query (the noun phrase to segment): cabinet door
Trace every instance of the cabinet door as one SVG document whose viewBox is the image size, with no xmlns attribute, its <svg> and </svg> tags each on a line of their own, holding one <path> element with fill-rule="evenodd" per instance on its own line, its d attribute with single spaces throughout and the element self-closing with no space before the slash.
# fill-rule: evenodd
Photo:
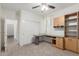
<svg viewBox="0 0 79 59">
<path fill-rule="evenodd" d="M 56 47 L 63 49 L 63 38 L 56 38 Z"/>
<path fill-rule="evenodd" d="M 64 16 L 60 16 L 62 17 L 59 17 L 59 26 L 64 26 L 64 19 L 65 21 Z"/>
<path fill-rule="evenodd" d="M 77 52 L 77 39 L 73 38 L 72 38 L 70 39 L 69 39 L 71 43 L 70 46 L 71 50 L 75 52 Z"/>
<path fill-rule="evenodd" d="M 65 48 L 72 51 L 77 52 L 77 39 L 73 38 L 66 38 L 65 41 Z"/>
<path fill-rule="evenodd" d="M 65 49 L 69 49 L 69 42 L 68 38 L 65 38 Z"/>
<path fill-rule="evenodd" d="M 58 18 L 55 18 L 54 21 L 54 26 L 58 26 Z"/>
<path fill-rule="evenodd" d="M 78 41 L 78 48 L 77 49 L 79 54 L 79 39 Z"/>
<path fill-rule="evenodd" d="M 60 45 L 59 39 L 60 40 L 61 39 L 57 38 L 56 39 L 56 47 L 59 47 Z"/>
<path fill-rule="evenodd" d="M 64 16 L 61 16 L 54 19 L 54 26 L 64 26 L 64 19 L 65 21 Z"/>
</svg>

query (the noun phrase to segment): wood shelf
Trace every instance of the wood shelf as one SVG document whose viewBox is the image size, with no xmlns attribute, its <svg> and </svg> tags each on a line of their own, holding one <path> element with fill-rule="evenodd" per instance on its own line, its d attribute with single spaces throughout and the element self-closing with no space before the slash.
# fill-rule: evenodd
<svg viewBox="0 0 79 59">
<path fill-rule="evenodd" d="M 65 15 L 65 36 L 68 36 L 68 37 L 71 36 L 72 37 L 72 36 L 77 36 L 78 37 L 79 36 L 78 33 L 79 31 L 78 28 L 79 28 L 78 25 L 79 24 L 79 20 L 78 19 L 79 19 L 79 17 L 78 17 L 78 12 L 75 13 L 69 14 L 68 15 Z M 68 35 L 70 35 L 68 36 Z"/>
<path fill-rule="evenodd" d="M 66 25 L 66 27 L 77 27 L 77 25 Z"/>
<path fill-rule="evenodd" d="M 66 19 L 66 21 L 75 21 L 79 18 L 74 18 L 72 19 Z"/>
<path fill-rule="evenodd" d="M 66 32 L 72 33 L 76 33 L 78 31 L 76 30 L 69 30 Z"/>
<path fill-rule="evenodd" d="M 74 12 L 76 13 L 70 13 L 72 14 L 65 15 L 65 49 L 70 50 L 75 52 L 79 52 L 77 50 L 77 45 L 78 47 L 77 41 L 79 38 L 79 12 Z M 73 19 L 70 19 L 71 18 Z"/>
</svg>

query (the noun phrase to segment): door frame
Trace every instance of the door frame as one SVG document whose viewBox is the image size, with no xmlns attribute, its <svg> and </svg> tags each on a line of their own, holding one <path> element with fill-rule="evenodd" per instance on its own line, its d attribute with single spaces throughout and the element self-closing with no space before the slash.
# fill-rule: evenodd
<svg viewBox="0 0 79 59">
<path fill-rule="evenodd" d="M 9 19 L 4 19 L 4 36 L 5 48 L 5 53 L 7 50 L 7 25 L 11 23 L 7 23 L 10 21 L 12 21 L 16 22 L 16 24 L 14 24 L 14 40 L 18 41 L 17 40 L 17 33 L 18 35 L 17 31 L 17 20 Z M 16 32 L 16 33 L 15 34 L 15 32 Z"/>
</svg>

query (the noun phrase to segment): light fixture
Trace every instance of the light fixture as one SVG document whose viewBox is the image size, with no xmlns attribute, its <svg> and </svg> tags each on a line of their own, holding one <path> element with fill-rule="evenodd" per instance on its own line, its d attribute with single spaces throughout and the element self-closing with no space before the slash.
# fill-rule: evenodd
<svg viewBox="0 0 79 59">
<path fill-rule="evenodd" d="M 41 8 L 41 12 L 44 12 L 48 10 L 49 8 L 54 9 L 55 9 L 55 6 L 53 6 L 49 4 L 45 3 L 42 3 L 36 6 L 32 7 L 32 9 L 35 9 L 39 7 Z"/>
<path fill-rule="evenodd" d="M 41 11 L 47 11 L 48 10 L 48 6 L 46 4 L 42 4 L 41 7 Z"/>
</svg>

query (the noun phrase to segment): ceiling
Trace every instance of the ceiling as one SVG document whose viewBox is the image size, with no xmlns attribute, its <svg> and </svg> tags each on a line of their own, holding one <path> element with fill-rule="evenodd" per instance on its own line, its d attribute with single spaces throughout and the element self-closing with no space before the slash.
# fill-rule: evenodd
<svg viewBox="0 0 79 59">
<path fill-rule="evenodd" d="M 56 7 L 55 9 L 50 9 L 47 11 L 42 13 L 40 9 L 40 7 L 35 9 L 32 9 L 33 5 L 34 6 L 40 5 L 40 3 L 1 3 L 2 7 L 5 8 L 15 10 L 27 10 L 31 12 L 33 12 L 37 14 L 42 15 L 48 14 L 55 11 L 63 9 L 69 7 L 73 5 L 75 5 L 75 3 L 47 3 L 49 4 Z"/>
</svg>

